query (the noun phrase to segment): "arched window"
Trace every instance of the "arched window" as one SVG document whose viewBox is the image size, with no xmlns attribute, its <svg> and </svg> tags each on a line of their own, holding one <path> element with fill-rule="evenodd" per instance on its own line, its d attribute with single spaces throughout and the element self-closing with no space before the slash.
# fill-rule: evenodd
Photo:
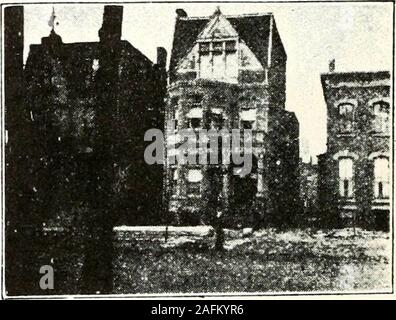
<svg viewBox="0 0 396 320">
<path fill-rule="evenodd" d="M 353 132 L 354 116 L 354 105 L 350 103 L 343 103 L 338 106 L 338 112 L 340 123 L 340 131 L 343 133 Z"/>
<path fill-rule="evenodd" d="M 380 199 L 385 198 L 389 198 L 389 185 L 390 177 L 389 162 L 388 158 L 384 157 L 378 157 L 374 159 L 374 197 Z"/>
<path fill-rule="evenodd" d="M 388 133 L 389 135 L 389 127 L 390 123 L 389 116 L 389 106 L 388 102 L 380 101 L 373 104 L 373 113 L 374 117 L 373 122 L 373 128 L 375 132 L 382 133 Z"/>
<path fill-rule="evenodd" d="M 353 164 L 353 159 L 351 158 L 340 158 L 339 161 L 339 192 L 341 197 L 346 198 L 352 198 L 353 196 L 353 173 L 354 175 L 353 169 L 354 171 Z"/>
</svg>

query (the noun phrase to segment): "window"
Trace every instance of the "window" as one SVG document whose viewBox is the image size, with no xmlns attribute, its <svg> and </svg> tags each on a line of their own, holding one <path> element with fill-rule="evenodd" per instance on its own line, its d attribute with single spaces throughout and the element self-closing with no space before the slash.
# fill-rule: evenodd
<svg viewBox="0 0 396 320">
<path fill-rule="evenodd" d="M 201 190 L 201 182 L 203 177 L 200 169 L 192 169 L 188 171 L 187 178 L 188 182 L 187 183 L 187 194 L 191 195 L 195 195 L 200 194 Z"/>
<path fill-rule="evenodd" d="M 178 121 L 178 106 L 179 98 L 177 97 L 175 97 L 171 99 L 171 119 L 169 119 L 173 121 L 173 124 L 175 132 L 177 131 Z"/>
<path fill-rule="evenodd" d="M 176 168 L 172 168 L 171 171 L 171 182 L 170 180 L 171 185 L 172 195 L 177 195 L 177 188 L 178 172 Z"/>
<path fill-rule="evenodd" d="M 225 77 L 225 65 L 224 58 L 222 54 L 222 51 L 214 51 L 213 54 L 213 70 L 212 77 L 216 79 L 221 79 Z"/>
<path fill-rule="evenodd" d="M 226 52 L 235 52 L 236 50 L 236 41 L 227 41 L 226 44 Z"/>
<path fill-rule="evenodd" d="M 203 78 L 211 78 L 212 74 L 212 66 L 211 57 L 208 55 L 201 55 L 200 60 L 200 77 Z"/>
<path fill-rule="evenodd" d="M 210 43 L 208 42 L 203 42 L 199 44 L 199 49 L 200 55 L 209 55 L 210 47 Z"/>
<path fill-rule="evenodd" d="M 381 199 L 385 198 L 389 198 L 389 183 L 390 177 L 389 166 L 389 162 L 388 158 L 384 157 L 379 157 L 374 159 L 374 197 L 377 198 Z"/>
<path fill-rule="evenodd" d="M 94 76 L 99 68 L 99 59 L 93 59 L 92 64 L 92 68 Z"/>
<path fill-rule="evenodd" d="M 189 62 L 189 69 L 194 70 L 195 70 L 195 64 L 196 66 L 195 61 L 196 61 L 195 56 L 192 56 L 192 58 Z"/>
<path fill-rule="evenodd" d="M 374 119 L 373 128 L 375 132 L 381 133 L 385 133 L 389 134 L 389 126 L 390 122 L 389 117 L 389 104 L 383 101 L 381 101 L 373 104 L 373 109 Z"/>
<path fill-rule="evenodd" d="M 211 122 L 210 123 L 212 129 L 220 130 L 223 126 L 223 118 L 221 114 L 219 114 L 211 113 L 210 118 Z"/>
<path fill-rule="evenodd" d="M 199 129 L 201 126 L 201 118 L 190 118 L 189 121 L 189 127 L 193 129 Z"/>
<path fill-rule="evenodd" d="M 202 101 L 202 96 L 200 95 L 194 95 L 190 97 L 191 102 L 193 106 L 197 107 L 201 105 Z"/>
<path fill-rule="evenodd" d="M 353 131 L 354 113 L 354 105 L 350 103 L 343 103 L 338 106 L 339 115 L 340 123 L 340 132 L 345 133 L 351 132 Z"/>
<path fill-rule="evenodd" d="M 244 129 L 253 129 L 253 127 L 254 121 L 242 120 L 241 123 L 241 128 Z"/>
<path fill-rule="evenodd" d="M 242 110 L 239 115 L 240 115 L 240 128 L 243 129 L 249 129 L 253 130 L 255 125 L 256 117 L 256 110 L 254 109 L 249 109 L 245 110 Z"/>
<path fill-rule="evenodd" d="M 352 198 L 353 196 L 353 159 L 349 158 L 341 158 L 339 161 L 339 188 L 340 196 L 344 198 Z"/>
<path fill-rule="evenodd" d="M 179 97 L 175 97 L 171 98 L 171 104 L 173 108 L 173 109 L 177 109 L 179 100 Z"/>
<path fill-rule="evenodd" d="M 192 108 L 186 115 L 188 119 L 188 124 L 189 128 L 197 129 L 201 128 L 201 124 L 202 120 L 203 112 L 202 108 Z"/>
<path fill-rule="evenodd" d="M 214 42 L 213 45 L 213 52 L 216 53 L 222 54 L 223 48 L 223 43 L 221 42 Z"/>
<path fill-rule="evenodd" d="M 223 41 L 205 42 L 199 43 L 200 65 L 200 77 L 203 78 L 209 79 L 236 80 L 238 73 L 238 61 L 236 45 L 236 41 L 232 40 L 233 41 Z"/>
</svg>

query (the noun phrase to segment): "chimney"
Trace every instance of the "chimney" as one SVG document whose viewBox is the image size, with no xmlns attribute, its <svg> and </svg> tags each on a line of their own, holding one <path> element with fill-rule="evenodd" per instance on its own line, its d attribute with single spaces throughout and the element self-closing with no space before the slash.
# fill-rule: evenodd
<svg viewBox="0 0 396 320">
<path fill-rule="evenodd" d="M 329 72 L 331 73 L 335 71 L 335 59 L 332 59 L 329 63 Z"/>
<path fill-rule="evenodd" d="M 123 17 L 123 6 L 106 5 L 104 8 L 103 20 L 101 29 L 99 31 L 99 37 L 101 42 L 114 40 L 119 41 L 121 40 L 122 21 Z"/>
<path fill-rule="evenodd" d="M 177 9 L 176 10 L 177 18 L 183 18 L 188 16 L 185 10 L 180 8 L 179 8 Z"/>
<path fill-rule="evenodd" d="M 157 65 L 162 69 L 166 69 L 167 52 L 166 51 L 163 47 L 157 47 Z"/>
</svg>

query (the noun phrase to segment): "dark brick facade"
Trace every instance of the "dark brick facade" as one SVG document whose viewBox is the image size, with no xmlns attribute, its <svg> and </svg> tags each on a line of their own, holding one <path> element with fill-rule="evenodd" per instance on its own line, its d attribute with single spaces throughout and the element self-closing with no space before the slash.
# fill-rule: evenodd
<svg viewBox="0 0 396 320">
<path fill-rule="evenodd" d="M 291 223 L 298 208 L 298 167 L 299 145 L 299 125 L 294 113 L 285 110 L 285 86 L 286 54 L 276 28 L 274 17 L 270 14 L 253 16 L 224 16 L 218 11 L 212 17 L 190 18 L 179 10 L 175 31 L 170 66 L 170 83 L 168 89 L 168 102 L 166 110 L 166 121 L 176 121 L 177 125 L 176 132 L 166 139 L 174 138 L 178 130 L 191 127 L 192 121 L 190 117 L 192 110 L 199 110 L 198 126 L 196 130 L 214 127 L 227 130 L 244 128 L 246 119 L 251 120 L 253 131 L 253 158 L 252 171 L 246 178 L 234 175 L 232 169 L 236 165 L 217 165 L 219 182 L 216 186 L 221 202 L 220 212 L 227 212 L 226 223 L 229 227 L 251 226 L 266 222 L 281 225 L 287 225 Z M 166 163 L 167 200 L 171 214 L 169 223 L 186 224 L 209 224 L 211 219 L 204 214 L 211 201 L 208 194 L 213 193 L 213 182 L 211 174 L 212 165 L 170 164 Z M 227 43 L 223 48 L 223 60 L 232 59 L 232 53 L 242 51 L 251 58 L 245 65 L 242 61 L 233 77 L 216 79 L 203 75 L 202 67 L 204 56 L 199 58 L 192 54 L 207 55 L 207 51 L 194 53 L 196 47 L 209 42 L 201 38 L 212 23 L 218 23 L 217 29 L 231 37 L 230 52 Z M 213 60 L 216 53 L 216 43 L 222 43 L 222 35 L 209 46 L 213 49 Z M 197 174 L 201 178 L 194 182 L 188 181 L 191 173 Z M 183 60 L 191 56 L 190 67 L 184 67 Z M 252 32 L 253 28 L 262 32 Z M 167 149 L 168 154 L 174 150 Z"/>
<path fill-rule="evenodd" d="M 146 164 L 143 157 L 145 148 L 150 143 L 144 141 L 144 134 L 148 129 L 162 127 L 164 120 L 164 101 L 166 90 L 165 52 L 162 48 L 158 51 L 160 64 L 154 64 L 128 42 L 121 39 L 122 6 L 105 6 L 102 28 L 99 32 L 100 42 L 64 43 L 54 30 L 37 45 L 31 45 L 24 74 L 26 91 L 24 111 L 34 130 L 33 140 L 36 154 L 34 162 L 38 172 L 30 183 L 38 199 L 36 206 L 40 214 L 37 218 L 47 225 L 62 227 L 79 225 L 79 221 L 88 211 L 95 211 L 101 201 L 112 213 L 111 221 L 118 224 L 155 224 L 160 222 L 160 212 L 162 196 L 162 166 Z"/>
<path fill-rule="evenodd" d="M 390 177 L 390 136 L 391 132 L 390 121 L 390 72 L 356 72 L 354 73 L 328 73 L 321 76 L 324 94 L 327 106 L 327 152 L 319 157 L 319 199 L 322 211 L 322 219 L 337 224 L 341 221 L 358 224 L 369 227 L 388 228 L 391 190 Z"/>
</svg>

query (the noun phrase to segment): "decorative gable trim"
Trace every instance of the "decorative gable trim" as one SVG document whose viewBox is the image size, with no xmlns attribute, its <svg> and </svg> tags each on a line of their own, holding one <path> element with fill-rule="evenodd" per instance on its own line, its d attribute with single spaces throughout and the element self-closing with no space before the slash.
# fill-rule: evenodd
<svg viewBox="0 0 396 320">
<path fill-rule="evenodd" d="M 204 28 L 200 33 L 197 38 L 198 41 L 211 41 L 217 39 L 224 39 L 228 38 L 233 39 L 238 38 L 238 33 L 227 19 L 220 13 L 216 13 L 213 17 Z"/>
</svg>

